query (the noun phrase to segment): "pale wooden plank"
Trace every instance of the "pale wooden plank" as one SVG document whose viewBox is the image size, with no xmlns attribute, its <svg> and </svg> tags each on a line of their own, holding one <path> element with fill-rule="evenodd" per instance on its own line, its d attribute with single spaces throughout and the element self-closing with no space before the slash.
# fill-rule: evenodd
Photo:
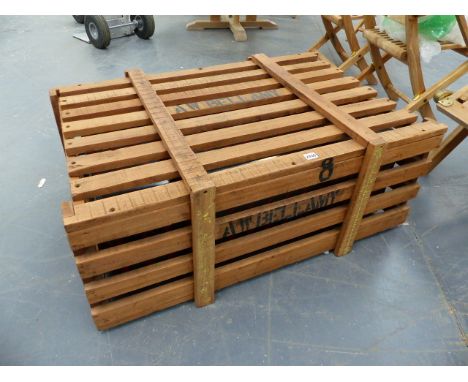
<svg viewBox="0 0 468 382">
<path fill-rule="evenodd" d="M 214 301 L 214 270 L 215 242 L 214 238 L 215 206 L 216 189 L 205 169 L 187 143 L 162 101 L 157 95 L 141 70 L 130 70 L 127 74 L 159 135 L 176 168 L 190 191 L 191 205 L 192 240 L 194 271 L 195 301 L 198 306 L 204 306 Z"/>
<path fill-rule="evenodd" d="M 360 144 L 365 145 L 370 141 L 376 141 L 380 139 L 372 130 L 367 129 L 360 125 L 358 121 L 348 114 L 344 112 L 330 101 L 323 98 L 315 91 L 306 86 L 304 83 L 292 76 L 268 57 L 263 54 L 252 55 L 252 60 L 265 70 L 285 86 L 293 91 L 297 96 L 316 110 L 326 117 L 338 127 L 343 129 L 349 135 Z"/>
</svg>

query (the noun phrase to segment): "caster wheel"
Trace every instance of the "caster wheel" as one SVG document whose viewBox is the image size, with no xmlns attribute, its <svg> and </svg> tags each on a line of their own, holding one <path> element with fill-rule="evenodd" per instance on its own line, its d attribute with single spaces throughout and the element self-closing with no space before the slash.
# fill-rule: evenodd
<svg viewBox="0 0 468 382">
<path fill-rule="evenodd" d="M 90 41 L 96 48 L 100 49 L 104 49 L 110 44 L 111 38 L 110 30 L 106 21 L 103 16 L 97 16 L 94 15 L 90 16 L 86 16 L 84 22 L 87 35 Z"/>
<path fill-rule="evenodd" d="M 73 17 L 77 23 L 81 24 L 85 24 L 84 23 L 85 16 L 83 15 L 73 15 Z"/>
<path fill-rule="evenodd" d="M 149 15 L 134 15 L 129 17 L 133 22 L 133 20 L 137 21 L 138 25 L 135 29 L 135 33 L 139 38 L 144 39 L 148 39 L 153 35 L 155 30 L 155 26 L 154 17 Z"/>
</svg>

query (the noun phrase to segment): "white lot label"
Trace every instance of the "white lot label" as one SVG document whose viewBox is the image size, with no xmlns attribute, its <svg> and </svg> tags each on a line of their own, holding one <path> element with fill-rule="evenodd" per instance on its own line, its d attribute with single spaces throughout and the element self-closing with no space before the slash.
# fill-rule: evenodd
<svg viewBox="0 0 468 382">
<path fill-rule="evenodd" d="M 310 160 L 319 158 L 319 155 L 314 152 L 309 152 L 311 153 L 304 154 L 305 159 Z"/>
</svg>

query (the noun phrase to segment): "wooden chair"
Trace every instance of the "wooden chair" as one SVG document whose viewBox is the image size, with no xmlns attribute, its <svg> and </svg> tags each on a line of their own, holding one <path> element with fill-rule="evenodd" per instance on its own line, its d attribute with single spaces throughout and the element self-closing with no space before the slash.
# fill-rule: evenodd
<svg viewBox="0 0 468 382">
<path fill-rule="evenodd" d="M 364 19 L 365 28 L 362 33 L 369 43 L 372 60 L 372 64 L 365 73 L 375 71 L 388 96 L 393 100 L 401 99 L 408 103 L 407 109 L 411 111 L 419 110 L 421 116 L 436 119 L 429 103 L 431 99 L 437 92 L 451 84 L 465 74 L 468 68 L 468 62 L 466 61 L 427 90 L 424 81 L 420 56 L 418 26 L 418 16 L 404 16 L 403 20 L 406 34 L 406 43 L 390 38 L 386 32 L 376 28 L 375 17 L 367 15 Z M 407 95 L 393 85 L 384 63 L 394 57 L 408 66 L 413 95 Z M 459 53 L 466 57 L 468 52 L 467 45 L 468 32 L 465 16 L 456 16 L 465 44 L 461 45 L 445 42 L 440 43 L 443 51 L 451 51 Z"/>
<path fill-rule="evenodd" d="M 343 62 L 338 68 L 345 71 L 354 65 L 358 67 L 361 72 L 366 74 L 356 76 L 361 80 L 365 77 L 369 84 L 376 84 L 377 82 L 371 71 L 368 70 L 368 65 L 364 57 L 369 50 L 369 44 L 361 47 L 357 38 L 357 33 L 362 29 L 364 22 L 364 16 L 337 15 L 326 15 L 321 16 L 323 24 L 325 28 L 325 35 L 312 45 L 308 51 L 318 50 L 329 41 L 332 45 Z M 350 50 L 350 54 L 345 50 L 337 35 L 342 30 L 344 31 Z M 354 25 L 353 20 L 359 20 L 358 24 Z"/>
</svg>

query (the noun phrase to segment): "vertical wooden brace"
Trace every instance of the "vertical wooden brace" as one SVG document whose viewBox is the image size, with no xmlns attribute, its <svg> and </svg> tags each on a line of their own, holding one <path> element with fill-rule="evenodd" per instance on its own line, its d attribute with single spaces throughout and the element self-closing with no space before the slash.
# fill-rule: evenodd
<svg viewBox="0 0 468 382">
<path fill-rule="evenodd" d="M 177 127 L 172 117 L 146 77 L 140 69 L 126 71 L 126 76 L 130 79 L 163 144 L 173 161 L 190 193 L 191 205 L 192 238 L 193 256 L 194 296 L 196 305 L 200 307 L 214 302 L 215 297 L 214 292 L 215 288 L 214 281 L 215 255 L 215 200 L 216 188 L 206 171 L 186 141 L 184 136 Z"/>
<path fill-rule="evenodd" d="M 192 240 L 194 279 L 194 290 L 195 302 L 197 306 L 204 306 L 213 303 L 215 299 L 214 291 L 215 291 L 214 279 L 215 275 L 215 187 L 206 189 L 190 193 L 191 205 Z"/>
<path fill-rule="evenodd" d="M 349 206 L 338 237 L 334 252 L 336 256 L 343 256 L 350 252 L 356 237 L 377 176 L 381 165 L 383 156 L 385 149 L 385 143 L 381 138 L 368 144 L 358 177 Z"/>
<path fill-rule="evenodd" d="M 406 45 L 407 49 L 407 63 L 409 71 L 410 80 L 414 96 L 413 101 L 416 101 L 426 90 L 422 71 L 421 60 L 419 45 L 418 20 L 418 16 L 405 16 Z M 421 105 L 419 111 L 423 117 L 428 118 L 436 119 L 429 103 L 426 102 Z"/>
</svg>

